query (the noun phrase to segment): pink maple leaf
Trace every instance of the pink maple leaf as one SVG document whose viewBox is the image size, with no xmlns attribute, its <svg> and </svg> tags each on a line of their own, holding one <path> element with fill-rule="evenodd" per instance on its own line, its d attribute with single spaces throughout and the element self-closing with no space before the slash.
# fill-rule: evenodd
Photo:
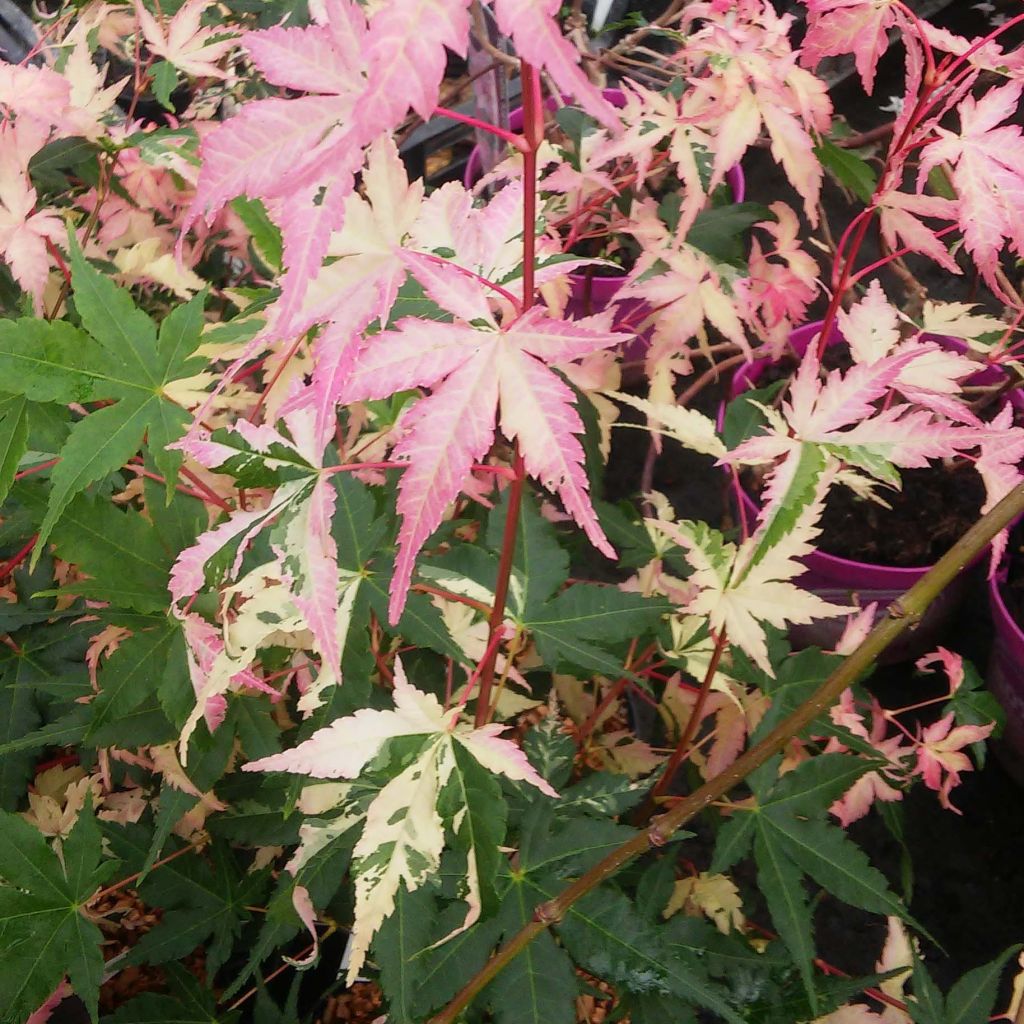
<svg viewBox="0 0 1024 1024">
<path fill-rule="evenodd" d="M 684 66 L 689 88 L 684 92 L 680 112 L 685 121 L 705 130 L 714 138 L 715 158 L 711 186 L 716 185 L 758 136 L 762 127 L 767 131 L 773 156 L 804 200 L 806 215 L 813 225 L 817 225 L 817 206 L 823 173 L 815 154 L 812 133 L 826 133 L 831 122 L 831 105 L 825 84 L 797 63 L 787 34 L 792 18 L 778 16 L 768 3 L 722 5 L 710 13 L 705 4 L 689 4 L 684 19 L 708 18 L 700 28 L 689 34 L 673 59 Z"/>
<path fill-rule="evenodd" d="M 962 813 L 949 802 L 950 791 L 960 782 L 960 774 L 974 769 L 962 747 L 986 739 L 992 731 L 994 724 L 980 725 L 964 725 L 953 728 L 954 712 L 950 713 L 923 731 L 917 753 L 917 770 L 921 775 L 925 785 L 939 793 L 940 805 L 957 813 Z"/>
<path fill-rule="evenodd" d="M 919 192 L 933 168 L 944 162 L 951 164 L 953 184 L 959 197 L 959 223 L 964 235 L 965 245 L 988 283 L 997 294 L 1003 294 L 997 279 L 998 257 L 1005 241 L 1016 255 L 1024 257 L 1024 222 L 1019 213 L 1024 206 L 1024 134 L 1018 125 L 997 126 L 1016 113 L 1024 83 L 1012 81 L 976 99 L 968 94 L 959 106 L 960 134 L 937 125 L 934 129 L 940 138 L 922 149 L 918 181 Z"/>
<path fill-rule="evenodd" d="M 902 4 L 897 0 L 806 0 L 808 30 L 802 45 L 800 61 L 805 66 L 813 69 L 824 57 L 854 54 L 858 71 L 868 94 L 872 94 L 877 63 L 888 47 L 888 30 L 903 20 Z"/>
<path fill-rule="evenodd" d="M 384 3 L 373 16 L 365 59 L 368 65 L 368 83 L 365 102 L 361 104 L 356 115 L 372 135 L 378 133 L 383 125 L 398 124 L 410 106 L 423 120 L 429 119 L 437 103 L 438 91 L 446 66 L 445 48 L 465 57 L 469 28 L 469 0 L 413 0 L 405 3 Z"/>
<path fill-rule="evenodd" d="M 561 0 L 495 0 L 493 7 L 500 29 L 512 38 L 517 53 L 524 60 L 547 71 L 561 92 L 572 97 L 586 111 L 607 128 L 617 130 L 622 126 L 615 111 L 579 67 L 580 54 L 573 44 L 565 38 L 555 18 L 561 7 Z"/>
<path fill-rule="evenodd" d="M 47 246 L 67 237 L 64 223 L 54 211 L 36 209 L 37 193 L 31 186 L 27 170 L 28 160 L 45 141 L 45 131 L 30 121 L 23 127 L 20 120 L 15 124 L 6 123 L 0 132 L 0 252 L 16 281 L 31 298 L 37 315 L 42 313 L 42 299 L 50 268 Z"/>
<path fill-rule="evenodd" d="M 345 198 L 352 190 L 364 147 L 388 124 L 378 125 L 368 133 L 354 115 L 367 87 L 363 47 L 368 30 L 364 13 L 350 0 L 327 0 L 325 22 L 302 29 L 273 29 L 245 34 L 243 41 L 269 82 L 291 88 L 300 84 L 315 87 L 317 94 L 288 99 L 270 98 L 247 104 L 239 114 L 210 133 L 201 143 L 202 166 L 194 199 L 182 228 L 181 239 L 200 216 L 211 217 L 229 200 L 239 195 L 281 202 L 280 220 L 287 268 L 277 315 L 283 329 L 300 304 L 305 285 L 319 270 L 332 233 L 342 222 Z M 305 63 L 295 62 L 294 55 L 308 36 L 311 56 Z"/>
<path fill-rule="evenodd" d="M 224 79 L 228 74 L 215 63 L 235 46 L 235 34 L 221 28 L 201 27 L 200 19 L 213 0 L 187 0 L 165 26 L 147 10 L 139 0 L 135 0 L 135 10 L 142 33 L 151 52 L 188 74 Z"/>
<path fill-rule="evenodd" d="M 498 327 L 494 322 L 479 327 L 461 323 L 445 324 L 404 317 L 393 330 L 374 336 L 358 357 L 340 397 L 345 402 L 382 398 L 402 390 L 430 386 L 431 394 L 418 402 L 402 422 L 407 433 L 395 450 L 395 456 L 410 463 L 401 480 L 397 505 L 402 522 L 388 614 L 393 624 L 401 615 L 418 551 L 441 521 L 446 507 L 459 494 L 475 462 L 484 457 L 492 442 L 500 404 L 500 426 L 507 437 L 518 442 L 527 472 L 556 494 L 596 547 L 611 558 L 613 553 L 590 503 L 582 446 L 576 435 L 584 432 L 571 389 L 545 365 L 549 361 L 567 362 L 629 339 L 607 329 L 607 317 L 594 317 L 574 322 L 552 321 L 539 308 Z"/>
<path fill-rule="evenodd" d="M 880 228 L 887 245 L 895 251 L 905 248 L 928 257 L 950 272 L 958 275 L 962 272 L 955 259 L 934 229 L 925 224 L 921 218 L 939 219 L 949 223 L 956 223 L 959 203 L 939 196 L 905 194 L 891 189 L 876 197 L 876 203 L 880 212 Z"/>
</svg>

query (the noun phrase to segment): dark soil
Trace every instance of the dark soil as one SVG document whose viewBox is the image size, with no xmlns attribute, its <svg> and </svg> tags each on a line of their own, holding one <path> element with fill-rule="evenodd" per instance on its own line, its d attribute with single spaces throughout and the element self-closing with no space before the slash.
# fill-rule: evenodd
<svg viewBox="0 0 1024 1024">
<path fill-rule="evenodd" d="M 941 468 L 903 471 L 901 475 L 903 486 L 900 492 L 884 489 L 880 493 L 892 508 L 887 509 L 873 501 L 862 498 L 846 487 L 837 487 L 830 493 L 822 520 L 823 533 L 818 546 L 829 554 L 864 562 L 902 567 L 931 566 L 977 520 L 984 497 L 984 485 L 971 464 L 961 463 Z"/>
</svg>

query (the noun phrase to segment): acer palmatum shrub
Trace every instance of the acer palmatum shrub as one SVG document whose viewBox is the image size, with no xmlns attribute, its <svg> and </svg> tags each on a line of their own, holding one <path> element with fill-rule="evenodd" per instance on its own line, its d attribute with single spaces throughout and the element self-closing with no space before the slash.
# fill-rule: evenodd
<svg viewBox="0 0 1024 1024">
<path fill-rule="evenodd" d="M 995 706 L 959 655 L 941 647 L 920 664 L 949 680 L 944 696 L 885 711 L 861 685 L 877 658 L 991 540 L 993 564 L 1024 501 L 1019 468 L 1024 432 L 1005 411 L 985 418 L 969 382 L 981 363 L 1014 369 L 1022 311 L 1011 256 L 1021 255 L 1020 54 L 1005 46 L 1024 14 L 971 41 L 924 22 L 899 1 L 809 0 L 802 48 L 767 0 L 693 2 L 629 33 L 615 50 L 581 54 L 581 22 L 545 0 L 493 0 L 491 14 L 516 56 L 491 48 L 522 80 L 521 131 L 454 114 L 510 144 L 515 165 L 491 196 L 407 179 L 397 141 L 463 87 L 443 76 L 486 15 L 465 1 L 72 4 L 40 15 L 40 46 L 23 65 L 0 67 L 0 233 L 7 317 L 0 322 L 4 734 L 0 743 L 0 1001 L 5 1021 L 42 1020 L 69 990 L 110 1021 L 316 1017 L 326 996 L 365 977 L 380 985 L 388 1021 L 571 1021 L 588 1006 L 629 1021 L 980 1022 L 988 1019 L 1011 948 L 940 993 L 913 939 L 928 932 L 844 830 L 880 801 L 895 809 L 917 783 L 955 814 L 956 785 L 994 728 Z M 987 491 L 980 521 L 871 629 L 872 609 L 832 603 L 800 585 L 828 495 L 839 487 L 882 501 L 908 470 L 951 458 L 972 462 Z M 735 473 L 755 466 L 765 481 L 752 529 L 681 520 L 657 492 L 628 508 L 601 501 L 602 462 L 622 402 L 639 409 L 660 444 L 672 438 Z M 849 366 L 824 372 L 820 340 L 729 441 L 690 402 L 723 371 L 778 355 L 819 293 L 849 343 Z M 907 63 L 903 108 L 871 152 L 845 147 L 815 63 L 853 52 L 867 93 L 892 31 Z M 888 918 L 876 975 L 852 979 L 816 954 L 813 914 L 824 898 Z M 891 265 L 914 291 L 911 255 L 984 282 L 996 309 L 933 301 L 912 318 L 876 277 Z M 779 161 L 801 201 L 755 211 L 708 204 L 732 168 L 759 142 Z M 636 248 L 621 302 L 591 316 L 565 316 L 570 275 L 613 251 L 612 231 Z M 823 225 L 818 203 L 826 172 L 862 199 L 838 239 Z M 824 618 L 845 623 L 835 650 L 790 652 L 786 628 Z M 623 346 L 649 331 L 645 396 L 617 390 Z M 548 96 L 573 97 L 571 157 L 548 142 Z M 655 747 L 632 732 L 624 697 L 656 705 L 667 743 Z M 969 355 L 937 349 L 921 330 L 965 339 Z M 150 95 L 168 109 L 160 125 L 137 116 Z M 617 110 L 600 91 L 613 73 L 627 101 Z M 886 249 L 872 264 L 860 249 L 877 230 Z M 312 981 L 321 949 L 338 983 Z M 586 234 L 597 257 L 570 253 Z M 137 995 L 115 983 L 130 967 Z"/>
</svg>

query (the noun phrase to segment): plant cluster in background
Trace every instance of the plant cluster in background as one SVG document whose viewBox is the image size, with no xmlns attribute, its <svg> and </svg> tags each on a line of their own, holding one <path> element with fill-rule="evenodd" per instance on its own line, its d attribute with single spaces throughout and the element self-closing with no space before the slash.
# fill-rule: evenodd
<svg viewBox="0 0 1024 1024">
<path fill-rule="evenodd" d="M 972 667 L 942 647 L 919 664 L 949 679 L 930 726 L 879 704 L 856 679 L 829 709 L 811 702 L 869 634 L 877 609 L 837 603 L 806 588 L 801 559 L 817 548 L 826 502 L 841 489 L 884 504 L 908 469 L 971 462 L 984 484 L 983 514 L 1020 489 L 1024 433 L 1009 402 L 1024 306 L 1011 276 L 1024 250 L 1024 138 L 1014 122 L 1024 83 L 1021 52 L 1002 48 L 1024 14 L 973 41 L 921 21 L 901 0 L 809 0 L 802 44 L 768 0 L 679 3 L 605 52 L 584 52 L 550 0 L 318 0 L 133 2 L 42 7 L 35 53 L 0 70 L 0 546 L 0 721 L 0 1016 L 42 1022 L 69 991 L 110 1021 L 296 1019 L 318 958 L 330 964 L 329 994 L 365 977 L 380 983 L 389 1022 L 573 1022 L 578 999 L 597 997 L 634 1023 L 673 1021 L 983 1024 L 1013 948 L 941 995 L 916 952 L 917 921 L 844 830 L 879 804 L 888 815 L 916 783 L 955 813 L 957 782 L 983 754 L 998 712 Z M 398 143 L 447 104 L 445 71 L 473 38 L 522 83 L 521 131 L 457 116 L 509 143 L 509 154 L 472 187 L 409 180 Z M 603 501 L 603 470 L 622 407 L 721 468 L 758 516 L 739 525 L 679 519 L 667 497 L 649 490 L 636 507 Z M 892 35 L 905 51 L 906 95 L 873 160 L 850 145 L 815 68 L 824 57 L 852 54 L 867 93 Z M 851 979 L 817 956 L 812 915 L 820 891 L 889 921 L 875 976 Z M 980 279 L 991 307 L 887 295 L 911 259 Z M 792 372 L 732 400 L 718 424 L 691 404 L 726 369 L 790 356 Z M 794 187 L 797 205 L 736 203 L 737 168 L 753 146 L 765 146 Z M 680 787 L 732 780 L 701 807 L 698 840 L 672 817 Z M 826 172 L 858 201 L 836 240 L 820 214 Z M 787 628 L 831 618 L 839 623 L 834 650 L 791 650 Z M 825 324 L 798 360 L 788 340 L 817 301 Z M 638 736 L 627 699 L 656 707 L 660 732 Z M 116 1007 L 106 995 L 130 967 L 142 992 Z M 606 309 L 590 301 L 594 283 L 610 273 L 623 279 Z M 485 15 L 511 43 L 512 58 L 486 37 Z M 999 368 L 997 385 L 977 386 L 979 367 Z M 861 249 L 877 233 L 883 255 L 872 264 Z M 614 70 L 621 103 L 601 90 Z"/>
</svg>

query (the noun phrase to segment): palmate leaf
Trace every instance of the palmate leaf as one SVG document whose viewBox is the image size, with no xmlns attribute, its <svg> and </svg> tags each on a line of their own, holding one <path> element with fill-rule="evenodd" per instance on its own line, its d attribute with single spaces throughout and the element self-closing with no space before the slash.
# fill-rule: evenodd
<svg viewBox="0 0 1024 1024">
<path fill-rule="evenodd" d="M 128 962 L 161 964 L 181 959 L 201 944 L 206 948 L 208 969 L 212 976 L 227 960 L 244 924 L 252 919 L 246 906 L 259 905 L 265 894 L 268 878 L 266 870 L 245 875 L 226 844 L 214 840 L 204 854 L 196 853 L 179 856 L 149 874 L 139 886 L 140 895 L 146 903 L 165 909 L 160 924 L 145 934 L 129 953 Z M 153 846 L 151 831 L 140 825 L 120 826 L 108 823 L 107 834 L 111 847 L 132 871 L 142 870 Z M 174 840 L 175 852 L 186 848 L 180 840 Z"/>
<path fill-rule="evenodd" d="M 172 559 L 150 522 L 134 509 L 122 510 L 109 502 L 80 495 L 70 504 L 54 530 L 53 539 L 60 557 L 76 565 L 88 578 L 64 588 L 65 592 L 78 594 L 144 613 L 154 613 L 167 607 L 167 583 Z"/>
<path fill-rule="evenodd" d="M 0 874 L 6 885 L 0 888 L 0 998 L 4 1024 L 20 1024 L 42 1004 L 67 974 L 76 994 L 84 1001 L 94 1022 L 97 1018 L 98 992 L 103 970 L 102 937 L 98 927 L 82 913 L 83 906 L 116 867 L 113 861 L 102 862 L 101 835 L 88 800 L 58 858 L 39 831 L 17 815 L 0 813 Z"/>
<path fill-rule="evenodd" d="M 730 643 L 748 655 L 761 670 L 770 676 L 773 670 L 768 647 L 768 625 L 779 628 L 845 614 L 855 609 L 830 603 L 794 582 L 806 571 L 801 558 L 810 553 L 819 534 L 825 499 L 837 469 L 815 447 L 787 439 L 790 457 L 776 468 L 763 494 L 764 502 L 755 532 L 738 546 L 725 542 L 722 534 L 703 523 L 647 519 L 648 526 L 658 530 L 683 549 L 693 570 L 687 581 L 699 588 L 699 593 L 686 609 L 692 615 L 706 614 L 713 631 L 726 631 Z M 756 438 L 741 445 L 738 451 L 763 439 Z"/>
<path fill-rule="evenodd" d="M 726 1002 L 721 992 L 707 979 L 696 957 L 687 957 L 680 951 L 671 952 L 656 926 L 644 921 L 626 896 L 608 887 L 589 894 L 571 908 L 559 928 L 559 933 L 574 960 L 587 970 L 611 984 L 618 991 L 638 996 L 671 995 L 690 1004 L 711 1010 L 723 1020 L 738 1024 L 743 1020 Z"/>
<path fill-rule="evenodd" d="M 387 398 L 397 391 L 430 386 L 431 394 L 417 401 L 402 422 L 409 429 L 393 453 L 411 463 L 400 481 L 397 508 L 402 519 L 389 608 L 389 621 L 397 623 L 406 599 L 417 554 L 442 520 L 445 509 L 460 493 L 474 464 L 486 453 L 493 439 L 497 420 L 505 437 L 518 443 L 526 473 L 559 496 L 566 510 L 582 528 L 593 545 L 611 558 L 613 554 L 591 504 L 580 436 L 585 430 L 573 392 L 549 366 L 583 357 L 628 339 L 607 329 L 607 316 L 569 322 L 548 319 L 538 307 L 500 328 L 488 312 L 488 291 L 455 262 L 422 261 L 431 268 L 428 278 L 418 263 L 413 269 L 430 295 L 467 313 L 478 308 L 489 315 L 469 323 L 444 324 L 404 317 L 393 329 L 374 336 L 358 356 L 340 399 L 347 402 Z M 491 219 L 480 223 L 482 231 L 504 238 L 491 222 L 508 212 L 494 204 L 485 211 Z"/>
<path fill-rule="evenodd" d="M 88 738 L 95 743 L 113 744 L 115 732 L 125 746 L 137 746 L 140 740 L 134 740 L 125 725 L 126 717 L 141 706 L 156 690 L 155 683 L 169 673 L 179 672 L 183 666 L 173 655 L 183 642 L 179 623 L 161 617 L 145 624 L 151 628 L 140 629 L 124 642 L 105 662 L 98 675 L 100 694 L 92 703 Z"/>
<path fill-rule="evenodd" d="M 999 88 L 991 88 L 978 100 L 968 94 L 958 106 L 961 129 L 959 134 L 944 128 L 936 128 L 937 138 L 922 149 L 918 177 L 918 191 L 922 191 L 929 172 L 944 162 L 952 165 L 952 180 L 959 200 L 958 217 L 966 248 L 992 289 L 1001 296 L 997 275 L 999 254 L 1005 242 L 1019 256 L 1024 248 L 1024 233 L 1018 213 L 1024 190 L 1024 178 L 1020 171 L 1020 158 L 1024 150 L 1024 135 L 1018 125 L 998 125 L 1014 116 L 1023 91 L 1020 83 L 1012 81 Z"/>
<path fill-rule="evenodd" d="M 357 977 L 374 935 L 394 910 L 396 894 L 403 885 L 410 894 L 431 881 L 438 871 L 448 829 L 467 857 L 466 878 L 460 883 L 467 910 L 460 929 L 470 927 L 480 915 L 484 889 L 490 885 L 498 866 L 497 846 L 504 834 L 504 807 L 499 792 L 487 772 L 528 783 L 553 797 L 558 795 L 537 773 L 519 747 L 499 735 L 505 728 L 494 724 L 475 728 L 459 721 L 463 708 L 444 709 L 435 697 L 409 684 L 399 659 L 395 659 L 394 710 L 380 711 L 365 707 L 322 728 L 294 749 L 244 765 L 246 771 L 285 771 L 323 779 L 358 778 L 389 741 L 408 739 L 410 757 L 376 794 L 364 811 L 357 808 L 340 823 L 344 831 L 366 816 L 353 852 L 355 914 L 348 972 L 349 984 Z M 326 835 L 322 830 L 308 830 L 295 860 L 301 865 Z"/>
<path fill-rule="evenodd" d="M 563 664 L 613 675 L 621 674 L 622 662 L 606 650 L 608 646 L 654 631 L 670 607 L 666 601 L 621 591 L 616 588 L 584 584 L 575 584 L 535 611 L 523 624 L 533 634 L 539 653 L 551 667 Z"/>
<path fill-rule="evenodd" d="M 188 414 L 166 397 L 165 388 L 172 381 L 192 375 L 205 365 L 200 361 L 190 362 L 189 357 L 199 342 L 204 294 L 177 309 L 163 322 L 159 334 L 151 319 L 135 307 L 129 295 L 89 265 L 76 245 L 72 245 L 72 278 L 75 303 L 84 331 L 62 322 L 46 323 L 39 320 L 5 321 L 0 326 L 0 374 L 30 401 L 67 403 L 114 399 L 114 404 L 91 413 L 74 424 L 51 475 L 52 489 L 33 559 L 38 559 L 54 526 L 74 496 L 90 484 L 122 466 L 137 451 L 147 431 L 154 461 L 171 488 L 175 481 L 182 456 L 166 447 L 182 433 Z"/>
<path fill-rule="evenodd" d="M 901 918 L 913 922 L 903 904 L 890 892 L 885 877 L 870 864 L 865 854 L 837 827 L 824 820 L 825 809 L 842 796 L 862 775 L 878 766 L 870 759 L 844 754 L 826 754 L 807 760 L 769 786 L 766 780 L 777 770 L 776 762 L 770 762 L 751 779 L 757 803 L 754 808 L 737 813 L 719 832 L 711 870 L 725 871 L 743 857 L 752 844 L 759 884 L 778 932 L 799 969 L 811 1007 L 817 1007 L 812 966 L 814 951 L 810 908 L 802 880 L 806 875 L 842 901 L 873 913 Z"/>
<path fill-rule="evenodd" d="M 900 5 L 892 0 L 808 0 L 808 31 L 802 47 L 801 64 L 812 69 L 823 57 L 853 54 L 856 60 L 856 66 L 868 95 L 872 94 L 877 63 L 889 45 L 888 30 L 900 21 L 903 15 Z"/>
</svg>

